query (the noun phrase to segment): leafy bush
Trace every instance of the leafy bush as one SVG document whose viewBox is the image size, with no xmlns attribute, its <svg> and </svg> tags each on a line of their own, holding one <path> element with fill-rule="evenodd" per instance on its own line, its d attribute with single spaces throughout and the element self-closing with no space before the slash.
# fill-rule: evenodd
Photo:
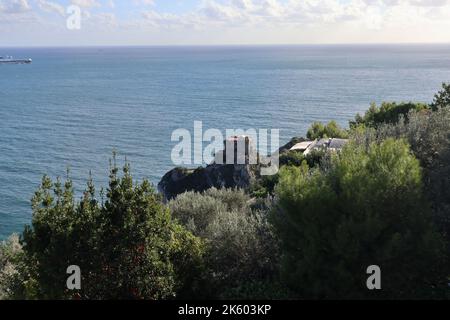
<svg viewBox="0 0 450 320">
<path fill-rule="evenodd" d="M 205 264 L 205 282 L 207 286 L 197 293 L 196 297 L 222 298 L 228 296 L 232 292 L 237 293 L 245 283 L 271 283 L 277 275 L 277 245 L 270 225 L 264 212 L 251 209 L 252 200 L 242 191 L 209 189 L 202 194 L 191 192 L 182 194 L 168 204 L 173 216 L 196 235 L 204 239 L 206 243 Z M 243 296 L 232 296 L 236 299 L 246 297 L 242 291 Z"/>
<path fill-rule="evenodd" d="M 279 177 L 278 172 L 277 174 L 266 176 L 262 176 L 251 185 L 249 189 L 249 194 L 253 197 L 257 198 L 258 199 L 266 199 L 266 198 L 271 196 L 273 193 L 275 187 L 278 182 Z"/>
<path fill-rule="evenodd" d="M 175 297 L 177 292 L 189 285 L 183 282 L 192 280 L 187 271 L 196 269 L 201 260 L 202 250 L 201 241 L 172 220 L 169 212 L 164 206 L 148 181 L 144 180 L 141 184 L 134 184 L 128 164 L 123 169 L 123 176 L 119 177 L 116 165 L 111 168 L 109 187 L 106 193 L 106 199 L 102 196 L 100 202 L 96 197 L 95 189 L 91 179 L 81 200 L 77 203 L 74 199 L 72 184 L 69 178 L 63 186 L 59 180 L 54 184 L 49 177 L 44 177 L 41 186 L 36 192 L 32 202 L 33 213 L 32 226 L 25 229 L 23 236 L 23 247 L 30 276 L 28 282 L 35 285 L 28 289 L 26 298 L 53 299 L 79 298 L 86 299 L 165 299 Z M 77 265 L 81 268 L 82 280 L 81 290 L 75 293 L 66 290 L 66 268 L 71 265 Z"/>
<path fill-rule="evenodd" d="M 442 240 L 432 227 L 428 206 L 422 194 L 421 171 L 418 161 L 411 154 L 406 142 L 388 139 L 380 144 L 372 143 L 367 146 L 350 144 L 340 153 L 333 156 L 330 167 L 325 171 L 317 169 L 310 170 L 306 165 L 299 167 L 286 167 L 281 170 L 279 183 L 276 189 L 278 199 L 274 219 L 278 235 L 282 242 L 282 275 L 288 286 L 302 298 L 411 298 L 436 297 L 443 293 L 436 288 L 445 290 L 446 270 L 445 252 Z M 383 289 L 375 292 L 366 289 L 366 268 L 374 263 L 382 269 Z"/>
<path fill-rule="evenodd" d="M 375 141 L 379 142 L 389 138 L 402 139 L 406 139 L 415 155 L 420 161 L 423 170 L 425 190 L 428 199 L 431 203 L 433 209 L 435 221 L 441 232 L 447 239 L 450 243 L 450 111 L 447 107 L 430 113 L 417 112 L 411 111 L 408 115 L 408 121 L 402 119 L 396 124 L 386 124 L 381 126 L 376 130 L 367 130 L 356 133 L 355 138 L 359 144 L 369 144 Z"/>
<path fill-rule="evenodd" d="M 187 192 L 178 196 L 177 198 L 169 202 L 168 206 L 174 218 L 178 219 L 178 221 L 196 235 L 202 237 L 207 237 L 208 228 L 214 221 L 220 213 L 248 208 L 250 199 L 242 190 L 225 189 L 221 190 L 210 188 L 202 194 L 194 192 Z"/>
<path fill-rule="evenodd" d="M 0 300 L 9 299 L 13 299 L 20 296 L 19 291 L 22 286 L 21 278 L 22 274 L 21 266 L 23 259 L 23 254 L 22 245 L 20 244 L 18 235 L 12 235 L 8 240 L 0 243 Z"/>
<path fill-rule="evenodd" d="M 296 151 L 285 151 L 280 156 L 280 167 L 289 166 L 300 166 L 306 163 L 311 168 L 318 166 L 326 166 L 332 153 L 323 149 L 316 149 L 318 150 L 313 150 L 305 156 L 302 152 Z M 249 189 L 249 193 L 254 197 L 261 199 L 273 196 L 275 188 L 279 180 L 279 173 L 269 176 L 263 176 L 253 182 Z"/>
<path fill-rule="evenodd" d="M 363 116 L 357 114 L 354 121 L 350 122 L 350 127 L 353 128 L 360 126 L 371 127 L 377 128 L 380 125 L 388 123 L 397 123 L 401 117 L 406 118 L 410 111 L 425 111 L 430 108 L 425 104 L 408 102 L 410 103 L 402 103 L 398 104 L 394 102 L 383 102 L 379 109 L 375 104 L 371 104 L 370 108 L 366 112 Z"/>
<path fill-rule="evenodd" d="M 286 166 L 284 165 L 291 166 L 300 166 L 306 158 L 305 157 L 302 152 L 297 151 L 293 150 L 294 151 L 288 151 L 281 154 L 280 153 L 279 164 L 281 166 Z"/>
<path fill-rule="evenodd" d="M 435 96 L 433 101 L 431 105 L 431 108 L 435 111 L 441 108 L 449 107 L 450 105 L 450 82 L 449 84 L 443 83 L 442 86 L 442 90 L 438 92 Z"/>
<path fill-rule="evenodd" d="M 348 132 L 339 126 L 336 121 L 331 121 L 325 125 L 319 122 L 314 122 L 311 126 L 307 133 L 307 139 L 313 140 L 323 138 L 348 138 Z"/>
</svg>

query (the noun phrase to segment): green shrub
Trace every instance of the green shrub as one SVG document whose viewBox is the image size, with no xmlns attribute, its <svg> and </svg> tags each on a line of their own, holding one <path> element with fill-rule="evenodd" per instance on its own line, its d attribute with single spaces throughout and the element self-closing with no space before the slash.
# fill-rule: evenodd
<svg viewBox="0 0 450 320">
<path fill-rule="evenodd" d="M 423 168 L 424 188 L 427 198 L 431 203 L 433 211 L 434 219 L 440 231 L 446 238 L 450 247 L 450 110 L 447 108 L 442 108 L 434 112 L 428 113 L 411 111 L 408 115 L 408 122 L 401 118 L 397 124 L 385 124 L 376 129 L 370 129 L 358 132 L 354 135 L 359 144 L 367 145 L 375 141 L 379 142 L 389 138 L 402 139 L 406 139 L 410 145 L 414 154 L 420 161 L 421 167 Z"/>
<path fill-rule="evenodd" d="M 220 213 L 231 211 L 245 210 L 249 208 L 250 198 L 241 190 L 224 189 L 220 190 L 212 188 L 201 194 L 194 192 L 187 192 L 181 195 L 169 202 L 168 206 L 174 218 L 178 219 L 179 222 L 196 235 L 201 237 L 205 237 L 209 227 L 214 221 Z"/>
<path fill-rule="evenodd" d="M 19 291 L 22 287 L 23 259 L 23 252 L 22 245 L 20 244 L 18 235 L 12 235 L 9 239 L 0 243 L 0 300 L 20 298 L 22 295 Z"/>
<path fill-rule="evenodd" d="M 431 105 L 431 108 L 435 111 L 441 108 L 449 107 L 450 105 L 450 82 L 449 84 L 443 83 L 442 86 L 442 90 L 437 93 L 434 97 L 433 101 Z"/>
<path fill-rule="evenodd" d="M 345 147 L 342 152 L 333 156 L 330 167 L 325 171 L 317 169 L 310 170 L 306 165 L 300 167 L 286 167 L 281 170 L 279 183 L 276 189 L 278 200 L 274 217 L 277 233 L 282 242 L 282 274 L 284 280 L 295 293 L 304 298 L 406 298 L 441 297 L 446 286 L 446 257 L 442 240 L 431 224 L 429 208 L 422 194 L 421 173 L 419 163 L 410 152 L 408 145 L 402 141 L 388 139 L 380 144 L 372 143 L 368 146 L 351 144 Z M 376 264 L 382 269 L 382 291 L 369 291 L 366 287 L 366 267 Z"/>
<path fill-rule="evenodd" d="M 275 187 L 278 182 L 279 175 L 277 174 L 267 176 L 263 176 L 255 182 L 253 183 L 249 189 L 249 193 L 254 197 L 258 199 L 265 199 L 270 196 L 274 194 L 273 193 Z"/>
<path fill-rule="evenodd" d="M 348 138 L 348 132 L 339 126 L 336 121 L 331 121 L 325 125 L 319 122 L 314 122 L 311 126 L 307 133 L 307 139 L 313 140 L 323 138 Z"/>
<path fill-rule="evenodd" d="M 179 196 L 168 204 L 173 216 L 196 235 L 204 239 L 206 245 L 204 278 L 206 287 L 197 293 L 196 297 L 220 298 L 227 297 L 231 292 L 235 292 L 246 283 L 265 282 L 271 282 L 277 275 L 277 244 L 272 231 L 272 227 L 268 222 L 265 212 L 251 209 L 252 201 L 243 191 L 210 189 L 202 194 L 191 192 L 186 193 Z M 236 299 L 244 297 L 239 295 L 232 298 Z"/>
<path fill-rule="evenodd" d="M 67 180 L 64 186 L 58 181 L 54 184 L 48 176 L 44 178 L 32 201 L 33 209 L 32 226 L 25 229 L 23 236 L 23 248 L 29 270 L 29 282 L 35 285 L 27 291 L 36 293 L 32 298 L 47 299 L 166 299 L 176 297 L 177 293 L 188 285 L 182 281 L 194 281 L 187 272 L 196 269 L 201 261 L 202 249 L 202 242 L 172 220 L 169 212 L 164 206 L 148 181 L 144 180 L 141 184 L 134 184 L 128 165 L 123 168 L 123 176 L 118 177 L 118 167 L 111 167 L 109 187 L 106 193 L 106 198 L 97 199 L 95 189 L 91 180 L 80 202 L 75 201 L 71 181 Z M 82 282 L 80 291 L 74 292 L 66 290 L 66 268 L 71 265 L 77 265 L 81 268 Z"/>
<path fill-rule="evenodd" d="M 286 166 L 284 165 L 291 166 L 300 166 L 306 159 L 302 152 L 297 151 L 293 150 L 295 151 L 290 151 L 280 154 L 279 163 L 280 166 Z"/>
<path fill-rule="evenodd" d="M 375 128 L 383 124 L 391 123 L 397 123 L 400 118 L 406 118 L 410 111 L 425 111 L 429 109 L 428 105 L 421 103 L 415 103 L 411 102 L 407 103 L 402 103 L 398 104 L 394 102 L 383 102 L 379 108 L 375 104 L 371 104 L 370 108 L 366 112 L 363 116 L 357 114 L 354 121 L 350 122 L 350 127 L 354 129 L 359 126 L 371 127 Z"/>
</svg>

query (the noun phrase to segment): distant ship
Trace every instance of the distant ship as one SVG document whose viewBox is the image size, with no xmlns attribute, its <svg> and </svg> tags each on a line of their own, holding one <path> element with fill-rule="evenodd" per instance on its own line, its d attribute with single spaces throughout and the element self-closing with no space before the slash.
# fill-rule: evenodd
<svg viewBox="0 0 450 320">
<path fill-rule="evenodd" d="M 30 64 L 32 61 L 32 59 L 15 59 L 11 56 L 8 56 L 4 57 L 0 56 L 0 64 Z"/>
</svg>

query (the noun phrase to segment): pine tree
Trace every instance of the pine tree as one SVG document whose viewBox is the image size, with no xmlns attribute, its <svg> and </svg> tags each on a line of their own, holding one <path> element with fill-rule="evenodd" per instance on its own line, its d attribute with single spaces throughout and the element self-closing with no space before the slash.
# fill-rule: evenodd
<svg viewBox="0 0 450 320">
<path fill-rule="evenodd" d="M 437 109 L 446 107 L 450 106 L 450 82 L 449 84 L 443 83 L 442 86 L 442 90 L 438 92 L 435 96 L 433 101 L 431 105 L 432 109 L 436 111 Z"/>
<path fill-rule="evenodd" d="M 380 144 L 372 144 L 367 148 L 351 144 L 333 158 L 330 167 L 325 171 L 317 169 L 309 170 L 307 166 L 286 168 L 281 171 L 279 184 L 276 189 L 278 206 L 274 219 L 282 244 L 283 257 L 282 268 L 285 281 L 301 298 L 426 298 L 439 296 L 446 287 L 445 247 L 441 238 L 432 226 L 429 208 L 422 194 L 421 171 L 418 160 L 413 157 L 406 142 L 389 139 Z M 381 291 L 369 291 L 366 286 L 366 268 L 371 265 L 381 266 L 383 278 Z"/>
<path fill-rule="evenodd" d="M 76 298 L 89 299 L 165 299 L 175 297 L 178 291 L 189 286 L 195 280 L 194 271 L 201 263 L 202 247 L 201 241 L 171 219 L 171 215 L 150 183 L 146 179 L 140 184 L 134 183 L 128 162 L 124 167 L 122 176 L 118 175 L 119 170 L 115 163 L 111 165 L 109 186 L 106 193 L 106 199 L 98 200 L 93 181 L 89 178 L 86 189 L 80 201 L 74 201 L 74 193 L 71 179 L 67 180 L 63 187 L 59 179 L 54 184 L 48 176 L 44 178 L 32 201 L 33 212 L 32 225 L 23 232 L 23 241 L 30 277 L 27 282 L 34 285 L 28 291 L 30 296 L 46 299 Z M 66 288 L 66 268 L 71 265 L 80 266 L 82 277 L 81 291 L 72 292 Z"/>
</svg>

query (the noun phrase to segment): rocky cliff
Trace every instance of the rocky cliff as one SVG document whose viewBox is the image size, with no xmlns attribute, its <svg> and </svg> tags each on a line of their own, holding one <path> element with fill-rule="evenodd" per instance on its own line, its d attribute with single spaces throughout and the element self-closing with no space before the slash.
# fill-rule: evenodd
<svg viewBox="0 0 450 320">
<path fill-rule="evenodd" d="M 219 188 L 241 188 L 246 189 L 259 179 L 261 166 L 260 164 L 218 164 L 215 162 L 207 166 L 194 169 L 181 168 L 179 167 L 174 169 L 165 174 L 158 185 L 158 190 L 166 200 L 170 200 L 174 198 L 178 195 L 188 191 L 202 192 L 212 187 Z M 279 149 L 280 154 L 286 152 L 296 143 L 304 140 L 301 138 L 293 138 L 289 143 Z M 215 159 L 224 157 L 224 153 L 219 153 Z M 259 163 L 260 156 L 256 155 Z"/>
<path fill-rule="evenodd" d="M 178 195 L 187 191 L 193 191 L 202 192 L 212 187 L 219 188 L 248 188 L 258 177 L 258 165 L 239 164 L 225 165 L 212 164 L 205 167 L 201 167 L 195 170 L 191 170 L 184 168 L 176 168 L 168 172 L 161 180 L 158 185 L 158 190 L 164 197 L 167 200 L 173 199 Z"/>
</svg>

